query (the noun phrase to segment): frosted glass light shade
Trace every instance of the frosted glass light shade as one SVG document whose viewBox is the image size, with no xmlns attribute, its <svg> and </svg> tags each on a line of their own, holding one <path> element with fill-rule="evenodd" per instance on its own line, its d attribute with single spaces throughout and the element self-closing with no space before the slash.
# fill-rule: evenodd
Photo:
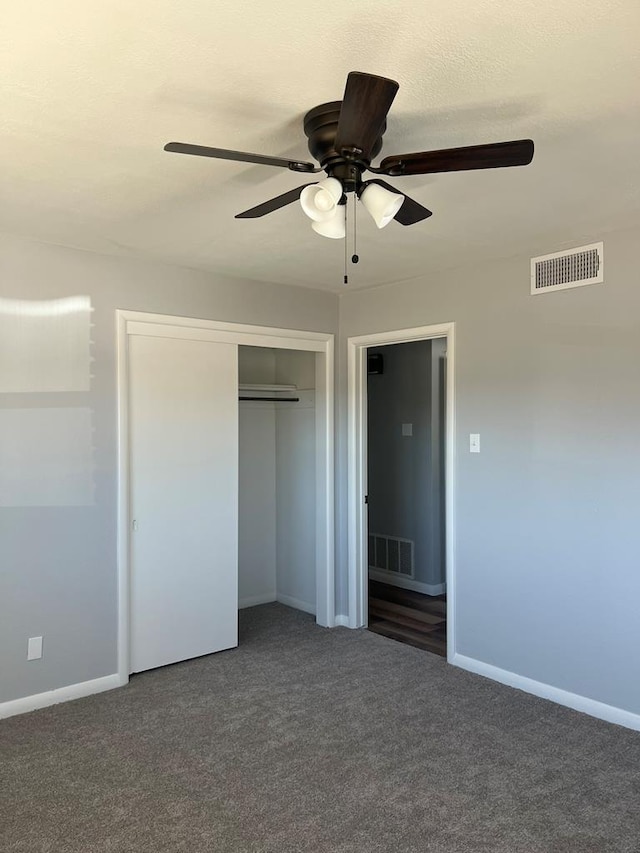
<svg viewBox="0 0 640 853">
<path fill-rule="evenodd" d="M 394 193 L 374 183 L 367 185 L 360 195 L 360 199 L 368 212 L 371 215 L 379 229 L 385 227 L 395 216 L 404 202 L 404 196 L 400 194 Z"/>
<path fill-rule="evenodd" d="M 335 239 L 340 239 L 345 237 L 345 207 L 341 205 L 337 205 L 331 218 L 321 221 L 316 221 L 312 222 L 312 227 L 315 232 L 323 236 Z"/>
<path fill-rule="evenodd" d="M 300 197 L 300 203 L 305 214 L 316 222 L 328 221 L 332 218 L 343 193 L 341 182 L 335 178 L 328 178 L 315 184 L 305 187 L 302 191 Z"/>
</svg>

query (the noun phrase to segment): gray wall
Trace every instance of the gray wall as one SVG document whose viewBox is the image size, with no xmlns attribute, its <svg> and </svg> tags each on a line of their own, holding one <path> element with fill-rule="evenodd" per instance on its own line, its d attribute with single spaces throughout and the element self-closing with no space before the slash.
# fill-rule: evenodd
<svg viewBox="0 0 640 853">
<path fill-rule="evenodd" d="M 370 290 L 343 293 L 340 300 L 340 327 L 336 497 L 338 614 L 347 612 L 346 515 L 346 336 L 456 321 L 456 366 L 455 539 L 457 578 L 457 649 L 461 653 L 527 677 L 640 714 L 640 569 L 640 456 L 636 448 L 640 411 L 640 292 L 636 262 L 640 230 L 605 234 L 606 284 L 530 298 L 528 255 Z M 0 702 L 110 674 L 116 665 L 116 411 L 114 311 L 116 307 L 328 332 L 337 329 L 336 298 L 311 290 L 217 278 L 195 271 L 148 264 L 4 238 L 0 240 L 0 295 L 4 298 L 42 300 L 87 293 L 93 302 L 90 391 L 0 393 L 1 409 L 90 408 L 93 427 L 93 502 L 77 506 L 0 506 Z M 40 662 L 26 662 L 26 637 L 45 635 L 45 657 Z M 482 453 L 468 454 L 468 433 L 481 433 Z M 559 247 L 534 246 L 531 255 Z M 585 234 L 585 244 L 604 235 Z M 12 357 L 0 347 L 1 358 Z"/>
<path fill-rule="evenodd" d="M 297 385 L 299 402 L 275 404 L 276 411 L 276 585 L 278 598 L 291 606 L 300 607 L 310 612 L 316 613 L 316 417 L 315 376 L 317 355 L 311 352 L 282 349 L 276 351 L 276 383 Z"/>
<path fill-rule="evenodd" d="M 439 351 L 432 360 L 432 341 L 418 341 L 369 349 L 368 353 L 382 355 L 384 366 L 382 374 L 369 374 L 367 383 L 369 532 L 376 534 L 396 536 L 414 541 L 415 580 L 424 584 L 439 585 L 445 582 L 443 554 L 441 546 L 441 503 L 442 459 L 440 448 L 440 412 Z M 403 436 L 401 426 L 406 423 L 412 424 L 412 436 Z"/>
<path fill-rule="evenodd" d="M 276 405 L 276 586 L 278 599 L 289 605 L 316 613 L 316 458 L 315 391 L 299 391 L 300 402 Z M 303 353 L 310 358 L 315 359 L 315 354 Z"/>
<path fill-rule="evenodd" d="M 239 592 L 240 606 L 250 606 L 259 600 L 280 600 L 289 605 L 316 613 L 316 535 L 315 524 L 316 452 L 315 429 L 315 352 L 240 346 L 239 351 L 239 377 L 242 384 L 292 384 L 298 386 L 298 403 L 242 402 L 239 409 Z"/>
<path fill-rule="evenodd" d="M 339 453 L 341 472 L 338 494 L 339 612 L 346 612 L 345 495 L 346 337 L 451 321 L 456 323 L 455 381 L 456 387 L 455 515 L 457 652 L 510 671 L 636 713 L 640 712 L 640 486 L 640 454 L 636 448 L 640 424 L 640 288 L 638 284 L 639 230 L 605 234 L 605 284 L 531 297 L 529 293 L 529 257 L 521 257 L 365 291 L 344 293 L 341 298 Z M 481 454 L 469 454 L 469 436 L 473 432 L 481 433 Z M 531 256 L 558 249 L 558 245 L 532 247 Z M 586 234 L 584 243 L 603 238 L 601 234 Z"/>
<path fill-rule="evenodd" d="M 116 671 L 116 407 L 115 308 L 121 308 L 314 331 L 335 332 L 337 328 L 337 297 L 312 290 L 221 278 L 191 270 L 151 264 L 0 237 L 0 298 L 24 300 L 51 300 L 83 293 L 91 298 L 91 377 L 89 390 L 0 393 L 0 408 L 13 410 L 59 408 L 90 409 L 93 431 L 89 451 L 93 467 L 90 475 L 93 495 L 81 505 L 0 506 L 0 702 L 111 674 Z M 26 662 L 27 637 L 44 635 L 44 657 L 41 661 Z M 39 474 L 25 458 L 24 477 L 35 479 Z M 16 353 L 0 348 L 1 358 L 10 360 Z M 10 458 L 12 449 L 4 446 L 0 453 Z"/>
<path fill-rule="evenodd" d="M 275 403 L 244 401 L 239 404 L 239 453 L 238 556 L 238 595 L 240 608 L 276 598 L 276 420 Z M 244 384 L 275 384 L 276 351 L 270 348 L 238 346 L 239 383 Z"/>
</svg>

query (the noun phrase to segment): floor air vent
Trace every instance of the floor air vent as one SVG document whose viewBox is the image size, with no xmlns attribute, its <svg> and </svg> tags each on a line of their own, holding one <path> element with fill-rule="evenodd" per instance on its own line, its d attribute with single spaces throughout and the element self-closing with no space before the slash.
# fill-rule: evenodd
<svg viewBox="0 0 640 853">
<path fill-rule="evenodd" d="M 603 243 L 601 242 L 565 251 L 537 257 L 531 260 L 531 293 L 536 294 L 565 289 L 603 282 Z"/>
<path fill-rule="evenodd" d="M 414 578 L 414 541 L 397 537 L 372 534 L 369 537 L 369 546 L 368 563 L 370 568 L 388 572 L 408 578 Z"/>
</svg>

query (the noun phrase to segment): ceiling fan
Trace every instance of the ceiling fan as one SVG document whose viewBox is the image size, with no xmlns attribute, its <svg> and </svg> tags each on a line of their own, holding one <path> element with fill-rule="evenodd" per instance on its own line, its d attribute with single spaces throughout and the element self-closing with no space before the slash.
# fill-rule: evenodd
<svg viewBox="0 0 640 853">
<path fill-rule="evenodd" d="M 260 217 L 273 212 L 299 199 L 304 211 L 312 220 L 313 229 L 324 236 L 340 238 L 345 236 L 345 214 L 346 193 L 355 193 L 381 229 L 393 219 L 405 226 L 417 223 L 432 215 L 428 209 L 408 196 L 396 192 L 392 186 L 379 178 L 363 180 L 363 174 L 368 171 L 375 175 L 394 177 L 456 171 L 527 165 L 533 159 L 534 143 L 528 139 L 448 149 L 387 156 L 375 167 L 370 164 L 382 149 L 382 137 L 386 129 L 386 118 L 399 87 L 397 82 L 383 77 L 355 71 L 348 74 L 343 100 L 319 105 L 305 114 L 304 127 L 310 153 L 319 165 L 309 162 L 170 141 L 163 147 L 165 151 L 287 168 L 295 172 L 309 174 L 324 171 L 327 177 L 318 182 L 307 183 L 236 215 L 240 219 Z"/>
</svg>

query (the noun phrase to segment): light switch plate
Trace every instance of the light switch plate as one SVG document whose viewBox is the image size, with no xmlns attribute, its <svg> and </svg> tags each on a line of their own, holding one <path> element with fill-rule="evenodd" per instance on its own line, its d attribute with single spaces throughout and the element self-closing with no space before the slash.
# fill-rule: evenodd
<svg viewBox="0 0 640 853">
<path fill-rule="evenodd" d="M 42 658 L 43 640 L 43 636 L 33 637 L 28 639 L 28 645 L 27 660 L 34 660 Z"/>
<path fill-rule="evenodd" d="M 469 439 L 470 437 L 470 445 L 469 449 L 471 453 L 480 453 L 480 434 L 470 434 Z"/>
<path fill-rule="evenodd" d="M 403 423 L 402 426 L 402 436 L 412 436 L 413 434 L 413 424 L 411 423 Z"/>
</svg>

